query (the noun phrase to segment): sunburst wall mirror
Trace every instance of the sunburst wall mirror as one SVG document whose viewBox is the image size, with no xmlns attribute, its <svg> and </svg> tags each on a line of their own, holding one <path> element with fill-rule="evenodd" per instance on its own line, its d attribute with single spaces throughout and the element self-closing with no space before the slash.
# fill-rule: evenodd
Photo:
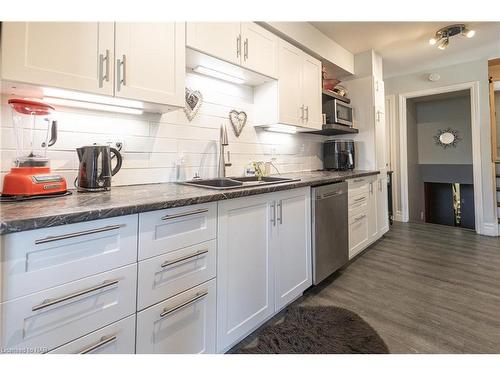
<svg viewBox="0 0 500 375">
<path fill-rule="evenodd" d="M 434 137 L 435 144 L 440 146 L 444 148 L 445 149 L 451 147 L 457 147 L 458 142 L 461 141 L 461 136 L 460 138 L 459 133 L 457 130 L 450 128 L 446 128 L 448 129 L 439 129 L 437 133 Z"/>
</svg>

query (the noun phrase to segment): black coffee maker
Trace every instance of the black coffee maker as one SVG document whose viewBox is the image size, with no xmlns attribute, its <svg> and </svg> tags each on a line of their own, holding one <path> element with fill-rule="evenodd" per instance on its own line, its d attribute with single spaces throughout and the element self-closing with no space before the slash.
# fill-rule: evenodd
<svg viewBox="0 0 500 375">
<path fill-rule="evenodd" d="M 329 170 L 343 171 L 346 170 L 353 170 L 355 167 L 355 149 L 353 140 L 329 140 L 324 142 L 323 147 L 323 157 L 324 169 Z"/>
<path fill-rule="evenodd" d="M 95 144 L 93 145 L 77 148 L 77 152 L 79 160 L 79 167 L 78 176 L 75 181 L 75 185 L 79 191 L 106 191 L 111 189 L 111 177 L 119 171 L 122 165 L 122 156 L 118 150 L 107 145 L 99 145 Z M 116 159 L 116 165 L 112 169 L 112 159 Z"/>
</svg>

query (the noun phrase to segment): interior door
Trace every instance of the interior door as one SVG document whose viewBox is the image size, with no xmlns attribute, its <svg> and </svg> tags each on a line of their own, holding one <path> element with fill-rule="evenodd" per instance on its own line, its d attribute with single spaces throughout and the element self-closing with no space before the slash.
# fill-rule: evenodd
<svg viewBox="0 0 500 375">
<path fill-rule="evenodd" d="M 133 99 L 166 105 L 183 106 L 185 86 L 185 28 L 184 23 L 167 22 L 159 23 L 133 23 L 117 22 L 116 27 L 115 61 L 116 69 L 116 80 L 115 97 Z"/>
<path fill-rule="evenodd" d="M 305 108 L 305 117 L 304 126 L 314 129 L 322 129 L 322 83 L 321 79 L 322 70 L 322 66 L 320 61 L 306 54 L 303 54 L 302 81 L 302 101 Z"/>
<path fill-rule="evenodd" d="M 2 22 L 2 79 L 28 83 L 109 95 L 113 95 L 113 76 L 114 24 L 110 22 Z"/>
<path fill-rule="evenodd" d="M 242 47 L 239 22 L 188 22 L 186 25 L 186 45 L 191 48 L 223 60 L 239 65 L 241 56 Z"/>
<path fill-rule="evenodd" d="M 294 300 L 302 294 L 305 289 L 312 285 L 311 258 L 311 246 L 310 231 L 311 219 L 309 189 L 300 189 L 287 191 L 281 194 L 277 201 L 277 212 L 278 246 L 273 250 L 277 260 L 273 262 L 275 266 L 276 293 L 275 296 L 276 306 L 276 310 L 279 310 Z"/>
<path fill-rule="evenodd" d="M 272 275 L 272 263 L 271 250 L 276 240 L 274 217 L 275 213 L 270 194 L 256 196 L 219 202 L 218 234 L 217 291 L 217 352 L 224 352 L 270 317 L 274 312 L 274 279 Z"/>
<path fill-rule="evenodd" d="M 255 23 L 251 22 L 246 22 L 241 24 L 241 32 L 242 54 L 241 65 L 256 72 L 275 78 L 277 77 L 278 59 L 278 37 Z"/>
<path fill-rule="evenodd" d="M 279 88 L 279 119 L 281 123 L 291 125 L 302 126 L 303 110 L 302 96 L 301 92 L 302 86 L 302 66 L 303 52 L 292 45 L 282 40 L 279 40 L 279 78 L 278 82 Z"/>
</svg>

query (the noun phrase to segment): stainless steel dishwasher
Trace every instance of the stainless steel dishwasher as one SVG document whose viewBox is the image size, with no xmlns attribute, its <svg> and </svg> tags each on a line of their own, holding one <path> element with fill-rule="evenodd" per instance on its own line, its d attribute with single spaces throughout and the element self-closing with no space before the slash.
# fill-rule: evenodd
<svg viewBox="0 0 500 375">
<path fill-rule="evenodd" d="M 312 238 L 313 260 L 313 284 L 318 284 L 335 271 L 348 262 L 349 258 L 348 239 L 348 186 L 347 182 L 342 182 L 316 187 L 311 190 L 312 197 Z"/>
</svg>

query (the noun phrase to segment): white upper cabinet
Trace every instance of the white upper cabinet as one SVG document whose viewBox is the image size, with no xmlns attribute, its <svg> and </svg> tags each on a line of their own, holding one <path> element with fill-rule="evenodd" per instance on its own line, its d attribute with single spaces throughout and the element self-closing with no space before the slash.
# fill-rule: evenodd
<svg viewBox="0 0 500 375">
<path fill-rule="evenodd" d="M 182 106 L 184 101 L 185 47 L 185 30 L 184 23 L 124 23 L 120 22 L 116 24 L 115 49 L 115 62 L 116 66 L 115 81 L 115 97 L 132 99 L 161 104 Z"/>
<path fill-rule="evenodd" d="M 241 50 L 241 65 L 244 67 L 259 73 L 272 77 L 277 77 L 277 63 L 278 37 L 255 23 L 249 22 L 241 23 L 241 41 L 242 45 Z"/>
<path fill-rule="evenodd" d="M 279 122 L 290 125 L 301 126 L 304 113 L 304 108 L 301 100 L 302 72 L 302 51 L 287 42 L 280 40 L 279 47 L 279 78 L 278 82 L 279 110 Z"/>
<path fill-rule="evenodd" d="M 322 90 L 321 75 L 322 63 L 286 41 L 279 39 L 278 46 L 278 82 L 266 82 L 254 89 L 254 102 L 258 109 L 255 115 L 255 126 L 268 126 L 278 124 L 282 124 L 296 126 L 298 131 L 318 130 L 322 128 L 321 115 L 322 111 L 321 94 Z"/>
<path fill-rule="evenodd" d="M 322 65 L 320 61 L 306 54 L 303 54 L 302 69 L 302 86 L 300 91 L 302 95 L 302 102 L 304 106 L 304 110 L 303 125 L 309 128 L 321 130 L 322 128 L 322 89 L 322 80 L 321 76 L 322 72 Z"/>
<path fill-rule="evenodd" d="M 211 56 L 231 63 L 270 77 L 277 78 L 277 57 L 278 37 L 255 23 L 250 22 L 244 23 L 235 23 L 223 22 L 219 23 L 205 22 L 189 22 L 186 26 L 186 46 Z"/>
<path fill-rule="evenodd" d="M 2 79 L 34 85 L 54 87 L 113 96 L 137 100 L 163 106 L 184 106 L 185 55 L 185 23 L 134 23 L 32 22 L 26 23 L 4 22 L 2 26 Z"/>
<path fill-rule="evenodd" d="M 186 25 L 186 45 L 189 47 L 217 58 L 236 64 L 240 65 L 241 49 L 240 22 L 188 22 Z"/>
<path fill-rule="evenodd" d="M 2 27 L 2 79 L 12 81 L 84 91 L 93 93 L 113 95 L 114 24 L 110 22 L 3 22 Z"/>
</svg>

